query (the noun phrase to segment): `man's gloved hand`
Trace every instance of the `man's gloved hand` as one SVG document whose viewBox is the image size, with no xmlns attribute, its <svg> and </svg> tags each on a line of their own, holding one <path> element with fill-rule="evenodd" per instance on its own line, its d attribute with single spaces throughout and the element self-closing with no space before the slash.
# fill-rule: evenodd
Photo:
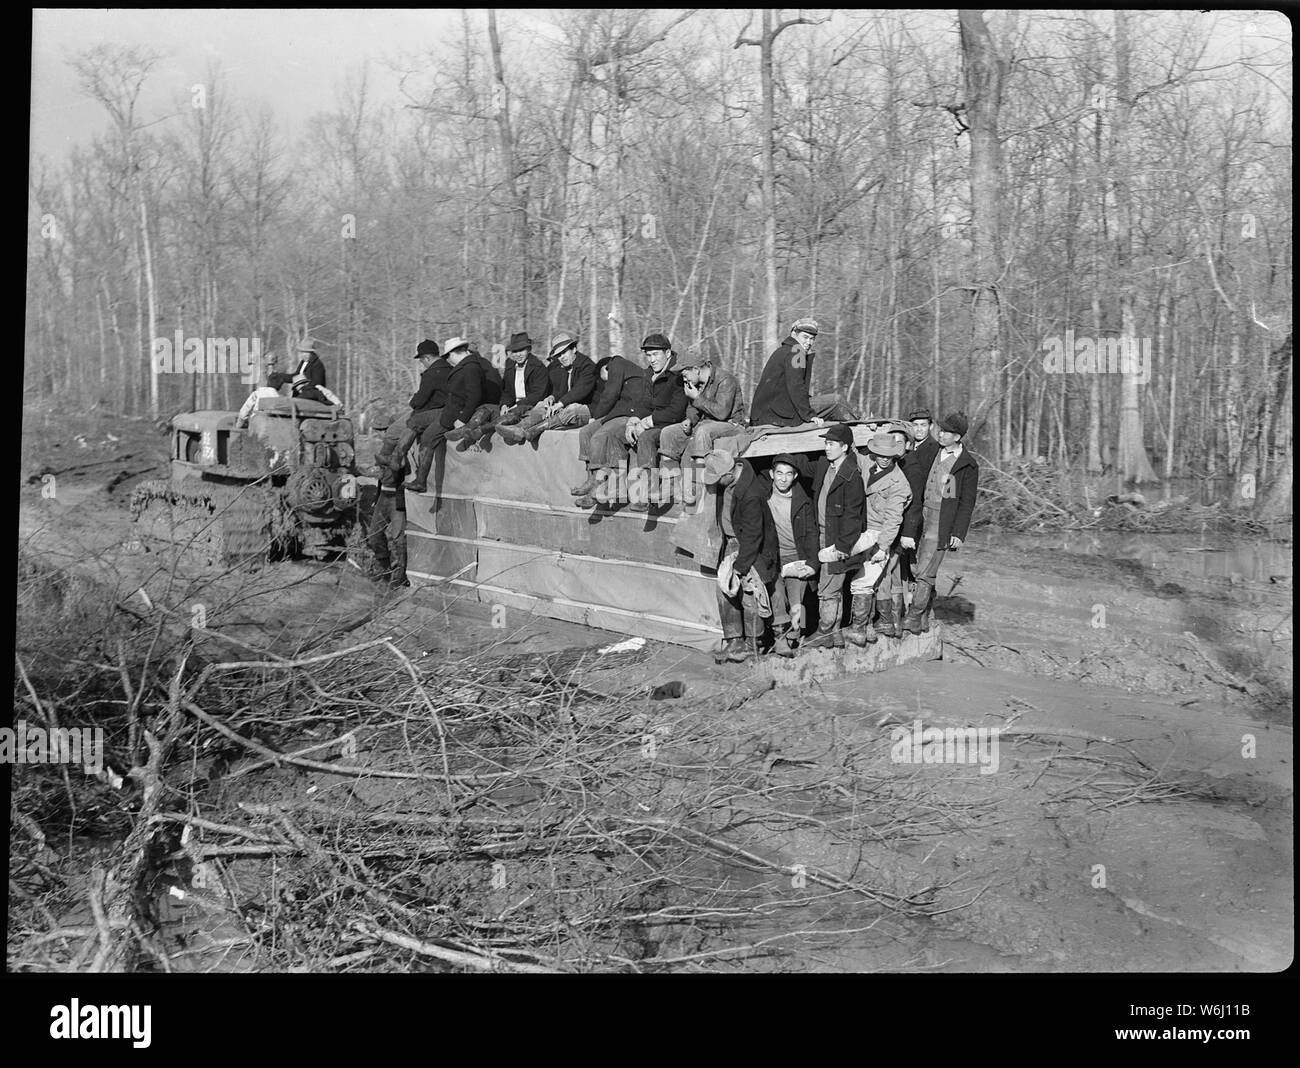
<svg viewBox="0 0 1300 1068">
<path fill-rule="evenodd" d="M 914 538 L 904 536 L 900 538 L 900 546 L 905 549 L 916 549 L 916 542 Z"/>
<path fill-rule="evenodd" d="M 881 563 L 887 559 L 888 555 L 885 549 L 877 546 L 869 558 L 869 562 L 873 564 Z"/>
<path fill-rule="evenodd" d="M 819 562 L 827 563 L 837 562 L 846 558 L 846 554 L 837 549 L 833 546 L 829 546 L 820 550 L 818 554 Z"/>
<path fill-rule="evenodd" d="M 946 547 L 948 551 L 955 551 L 961 548 L 963 541 L 954 535 L 950 537 L 947 547 Z"/>
<path fill-rule="evenodd" d="M 792 577 L 801 579 L 810 577 L 815 573 L 813 568 L 803 560 L 799 560 L 788 563 L 782 567 L 781 575 L 784 577 Z"/>
</svg>

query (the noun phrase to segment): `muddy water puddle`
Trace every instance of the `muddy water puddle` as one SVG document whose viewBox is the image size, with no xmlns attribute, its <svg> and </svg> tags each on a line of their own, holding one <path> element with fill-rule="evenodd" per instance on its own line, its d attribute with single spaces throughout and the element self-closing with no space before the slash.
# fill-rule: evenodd
<svg viewBox="0 0 1300 1068">
<path fill-rule="evenodd" d="M 995 539 L 1002 545 L 1038 552 L 1056 550 L 1071 554 L 1137 562 L 1163 581 L 1238 587 L 1243 595 L 1250 596 L 1253 587 L 1289 588 L 1293 578 L 1293 545 L 1274 541 L 1233 539 L 1195 533 L 1181 534 L 1134 534 L 1107 532 L 1068 531 L 1052 535 L 998 534 Z M 978 535 L 973 541 L 977 547 L 982 539 L 993 535 Z"/>
</svg>

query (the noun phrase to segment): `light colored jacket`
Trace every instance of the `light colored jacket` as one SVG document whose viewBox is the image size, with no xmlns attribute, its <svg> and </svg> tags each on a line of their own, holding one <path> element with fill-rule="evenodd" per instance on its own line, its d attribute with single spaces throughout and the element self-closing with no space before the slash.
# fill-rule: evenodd
<svg viewBox="0 0 1300 1068">
<path fill-rule="evenodd" d="M 896 461 L 891 469 L 873 483 L 868 484 L 874 469 L 874 464 L 864 462 L 860 466 L 866 497 L 866 529 L 854 547 L 854 552 L 863 551 L 874 543 L 888 552 L 892 550 L 899 533 L 904 512 L 911 500 L 911 487 Z"/>
</svg>

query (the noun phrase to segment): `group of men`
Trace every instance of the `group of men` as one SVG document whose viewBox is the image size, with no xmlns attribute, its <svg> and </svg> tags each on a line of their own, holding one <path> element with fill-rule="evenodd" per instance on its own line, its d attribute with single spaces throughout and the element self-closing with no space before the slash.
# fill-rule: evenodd
<svg viewBox="0 0 1300 1068">
<path fill-rule="evenodd" d="M 718 485 L 719 524 L 725 536 L 718 595 L 724 633 L 715 658 L 738 663 L 764 650 L 790 657 L 801 644 L 841 647 L 928 630 L 935 577 L 946 552 L 959 548 L 968 531 L 978 483 L 978 464 L 961 442 L 969 426 L 959 411 L 939 421 L 937 439 L 931 436 L 933 417 L 925 408 L 908 413 L 911 432 L 876 433 L 859 455 L 849 424 L 857 416 L 835 395 L 810 393 L 818 323 L 801 317 L 765 365 L 747 413 L 739 381 L 702 353 L 679 357 L 663 333 L 649 334 L 642 343 L 643 365 L 616 354 L 596 361 L 580 350 L 576 335 L 557 333 L 542 359 L 526 332 L 511 336 L 503 374 L 461 337 L 416 346 L 423 372 L 406 419 L 390 418 L 375 462 L 381 492 L 368 537 L 382 575 L 395 585 L 405 584 L 404 491 L 426 492 L 436 448 L 449 441 L 461 454 L 495 434 L 508 445 L 535 442 L 546 432 L 574 429 L 586 478 L 570 490 L 579 509 L 627 501 L 630 512 L 698 500 L 699 482 Z M 779 455 L 762 471 L 725 441 L 751 428 L 804 427 L 825 426 L 825 456 L 813 465 L 804 455 Z M 804 601 L 816 591 L 817 627 L 804 643 Z M 415 476 L 407 483 L 409 449 L 421 445 Z M 915 590 L 904 616 L 906 590 Z"/>
<path fill-rule="evenodd" d="M 740 663 L 760 653 L 770 626 L 770 653 L 792 657 L 800 644 L 841 648 L 848 642 L 860 647 L 887 637 L 928 631 L 936 577 L 946 553 L 960 548 L 968 532 L 978 486 L 978 463 L 961 443 L 969 428 L 964 413 L 955 412 L 938 421 L 938 438 L 932 437 L 933 418 L 928 408 L 908 413 L 909 434 L 897 429 L 873 434 L 859 453 L 850 424 L 838 423 L 824 431 L 824 456 L 813 464 L 801 453 L 774 456 L 768 473 L 722 448 L 708 456 L 703 482 L 718 486 L 719 522 L 725 538 L 717 598 L 724 636 L 714 659 Z M 818 610 L 817 628 L 805 640 L 805 599 L 815 591 Z M 845 621 L 844 598 L 846 584 L 851 601 Z M 904 613 L 907 590 L 913 593 Z"/>
</svg>

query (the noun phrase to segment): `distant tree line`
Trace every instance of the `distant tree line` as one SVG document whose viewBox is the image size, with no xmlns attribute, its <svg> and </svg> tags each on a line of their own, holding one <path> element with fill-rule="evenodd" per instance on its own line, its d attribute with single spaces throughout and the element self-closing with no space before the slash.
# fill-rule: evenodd
<svg viewBox="0 0 1300 1068">
<path fill-rule="evenodd" d="M 164 114 L 142 114 L 138 101 L 161 56 L 105 44 L 73 59 L 82 89 L 105 107 L 106 131 L 58 165 L 33 161 L 30 185 L 25 386 L 30 394 L 132 414 L 238 404 L 248 388 L 234 376 L 154 374 L 150 355 L 153 338 L 255 336 L 282 361 L 305 334 L 321 339 L 332 382 L 349 405 L 412 382 L 416 341 L 462 333 L 487 351 L 521 328 L 543 343 L 558 328 L 580 332 L 587 352 L 632 354 L 644 333 L 665 330 L 679 349 L 707 349 L 751 391 L 765 357 L 799 314 L 821 321 L 816 389 L 841 391 L 864 413 L 966 407 L 977 423 L 976 447 L 994 463 L 1036 460 L 1145 481 L 1182 474 L 1230 478 L 1240 501 L 1275 511 L 1289 502 L 1292 455 L 1290 55 L 1280 16 L 1201 12 L 747 12 L 610 10 L 466 12 L 416 69 L 400 71 L 401 103 L 379 103 L 373 63 L 340 78 L 336 106 L 317 115 L 291 147 L 271 114 L 240 101 L 215 66 Z M 1050 361 L 1065 343 L 1115 351 L 1120 338 L 1145 359 L 1102 374 Z"/>
</svg>

